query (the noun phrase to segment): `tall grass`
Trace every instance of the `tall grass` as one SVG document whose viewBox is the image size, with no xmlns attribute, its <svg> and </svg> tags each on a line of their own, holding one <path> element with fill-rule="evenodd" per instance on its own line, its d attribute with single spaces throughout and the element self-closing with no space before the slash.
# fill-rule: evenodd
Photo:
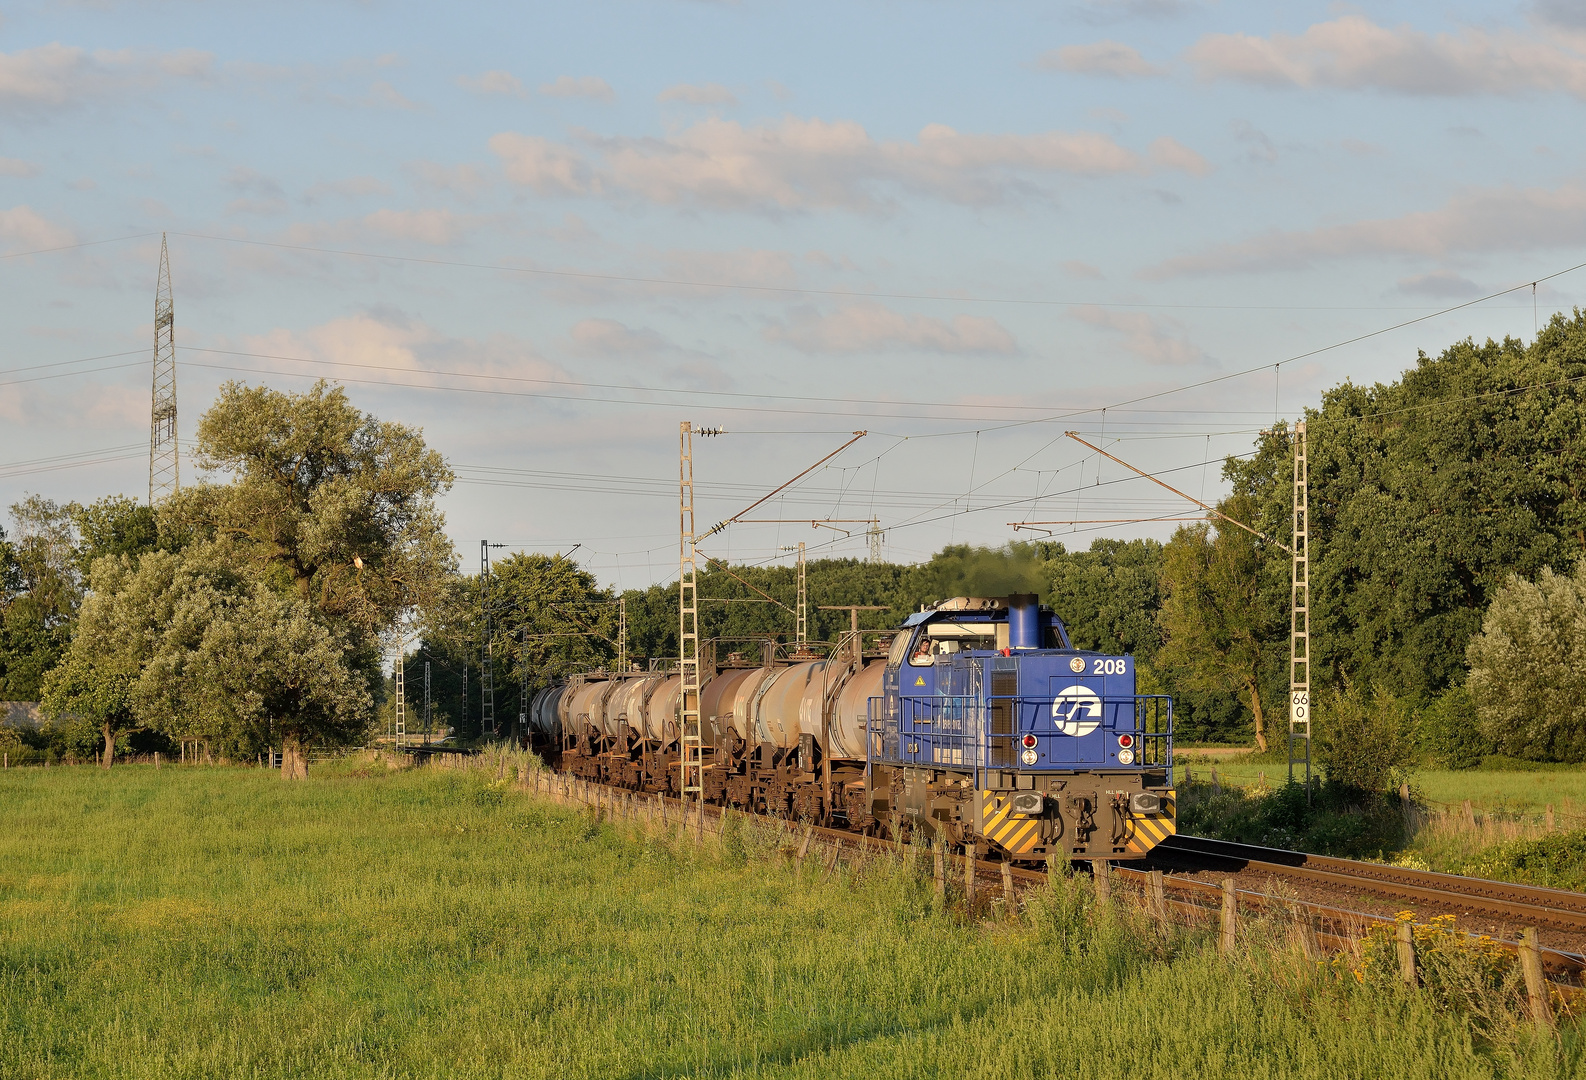
<svg viewBox="0 0 1586 1080">
<path fill-rule="evenodd" d="M 739 821 L 728 844 L 634 830 L 510 789 L 515 770 L 530 764 L 504 755 L 484 770 L 394 770 L 351 762 L 292 785 L 254 769 L 16 769 L 0 777 L 0 1077 L 671 1077 L 678 1076 L 875 1077 L 1552 1077 L 1578 1074 L 1584 1060 L 1575 1036 L 1532 1040 L 1522 1028 L 1488 1041 L 1426 994 L 1354 983 L 1272 941 L 1235 963 L 1218 958 L 1197 935 L 1167 934 L 1126 909 L 1098 911 L 1084 879 L 1060 880 L 1014 920 L 968 923 L 938 903 L 912 852 L 826 877 L 781 856 L 775 830 Z"/>
</svg>

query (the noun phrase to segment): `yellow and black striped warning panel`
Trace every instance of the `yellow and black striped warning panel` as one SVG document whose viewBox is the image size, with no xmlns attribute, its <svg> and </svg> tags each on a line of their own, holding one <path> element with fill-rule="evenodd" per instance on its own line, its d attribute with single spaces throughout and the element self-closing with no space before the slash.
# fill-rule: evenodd
<svg viewBox="0 0 1586 1080">
<path fill-rule="evenodd" d="M 980 794 L 980 834 L 1015 855 L 1030 851 L 1039 844 L 1041 837 L 1040 819 L 1012 815 L 1012 792 L 984 790 Z"/>
<path fill-rule="evenodd" d="M 1132 854 L 1143 856 L 1168 837 L 1176 832 L 1175 792 L 1170 791 L 1162 793 L 1161 811 L 1150 815 L 1131 815 L 1126 849 Z"/>
</svg>

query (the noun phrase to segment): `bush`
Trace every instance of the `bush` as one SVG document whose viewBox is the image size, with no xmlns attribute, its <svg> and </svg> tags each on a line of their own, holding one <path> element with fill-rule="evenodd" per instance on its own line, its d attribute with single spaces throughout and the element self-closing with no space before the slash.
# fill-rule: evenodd
<svg viewBox="0 0 1586 1080">
<path fill-rule="evenodd" d="M 1412 716 L 1407 704 L 1380 687 L 1357 685 L 1345 679 L 1342 686 L 1329 691 L 1317 713 L 1317 755 L 1330 783 L 1367 792 L 1383 792 L 1397 786 L 1414 756 Z"/>
<path fill-rule="evenodd" d="M 1471 641 L 1467 650 L 1470 672 L 1467 685 L 1486 732 L 1500 754 L 1535 760 L 1577 762 L 1586 760 L 1586 559 L 1570 577 L 1543 568 L 1536 584 L 1514 575 L 1494 596 L 1479 633 Z"/>
<path fill-rule="evenodd" d="M 1577 890 L 1586 889 L 1586 829 L 1548 835 L 1539 839 L 1507 842 L 1488 849 L 1466 863 L 1458 872 L 1469 876 L 1556 888 Z"/>
<path fill-rule="evenodd" d="M 1304 787 L 1297 783 L 1270 790 L 1228 788 L 1218 793 L 1205 783 L 1181 784 L 1178 794 L 1178 829 L 1185 834 L 1346 857 L 1375 857 L 1402 847 L 1406 840 L 1406 819 L 1396 799 L 1329 781 L 1314 791 L 1308 803 Z"/>
<path fill-rule="evenodd" d="M 1482 728 L 1473 700 L 1465 687 L 1454 687 L 1445 691 L 1420 713 L 1416 729 L 1416 740 L 1424 760 L 1439 767 L 1462 770 L 1480 767 L 1484 758 L 1493 752 L 1494 744 Z"/>
</svg>

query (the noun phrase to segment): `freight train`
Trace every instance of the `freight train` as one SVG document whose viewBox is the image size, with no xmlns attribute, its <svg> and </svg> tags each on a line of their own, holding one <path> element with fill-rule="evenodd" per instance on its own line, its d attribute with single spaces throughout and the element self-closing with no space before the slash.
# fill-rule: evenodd
<svg viewBox="0 0 1586 1080">
<path fill-rule="evenodd" d="M 705 755 L 704 798 L 715 804 L 889 838 L 921 837 L 979 857 L 1024 862 L 1059 856 L 1082 860 L 1140 859 L 1175 830 L 1171 698 L 1137 693 L 1133 658 L 1074 649 L 1062 621 L 1031 594 L 1001 598 L 958 597 L 925 607 L 867 649 L 862 634 L 851 634 L 824 655 L 773 646 L 719 655 L 721 642 L 704 652 L 700 701 Z M 663 669 L 582 675 L 544 688 L 532 700 L 529 724 L 554 765 L 579 777 L 637 791 L 677 794 L 679 785 L 680 675 Z"/>
</svg>

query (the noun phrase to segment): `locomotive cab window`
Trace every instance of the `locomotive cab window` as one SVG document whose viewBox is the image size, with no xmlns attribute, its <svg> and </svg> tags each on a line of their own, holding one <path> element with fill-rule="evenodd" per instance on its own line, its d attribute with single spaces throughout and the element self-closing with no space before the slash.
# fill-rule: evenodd
<svg viewBox="0 0 1586 1080">
<path fill-rule="evenodd" d="M 912 666 L 932 666 L 936 658 L 970 650 L 994 650 L 997 637 L 997 625 L 989 623 L 930 623 L 915 639 L 909 657 Z"/>
</svg>

